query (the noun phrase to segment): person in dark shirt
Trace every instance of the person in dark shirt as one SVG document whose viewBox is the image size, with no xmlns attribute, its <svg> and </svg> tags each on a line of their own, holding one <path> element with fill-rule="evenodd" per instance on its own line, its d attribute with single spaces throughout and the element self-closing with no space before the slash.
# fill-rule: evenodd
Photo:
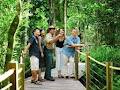
<svg viewBox="0 0 120 90">
<path fill-rule="evenodd" d="M 39 60 L 40 58 L 39 62 L 39 66 L 40 68 L 38 78 L 39 81 L 44 82 L 46 80 L 42 79 L 41 72 L 41 68 L 45 67 L 45 64 L 44 53 L 45 55 L 44 50 L 45 42 L 44 41 L 45 35 L 45 31 L 42 29 L 40 29 L 40 36 L 38 38 L 40 51 L 40 55 Z"/>
<path fill-rule="evenodd" d="M 40 85 L 42 84 L 38 81 L 39 67 L 39 63 L 40 51 L 39 47 L 38 38 L 40 34 L 40 33 L 39 29 L 34 29 L 33 34 L 28 43 L 28 44 L 25 49 L 23 53 L 26 54 L 29 48 L 30 61 L 31 69 L 32 76 L 31 83 L 32 83 Z"/>
<path fill-rule="evenodd" d="M 62 49 L 64 45 L 63 46 L 65 38 L 64 30 L 63 29 L 59 29 L 58 33 L 59 31 L 58 35 L 59 33 L 63 35 L 56 41 L 56 69 L 58 73 L 58 78 L 62 78 L 63 76 L 61 72 L 61 70 L 63 67 L 63 60 L 62 56 L 63 58 L 62 53 Z"/>
</svg>

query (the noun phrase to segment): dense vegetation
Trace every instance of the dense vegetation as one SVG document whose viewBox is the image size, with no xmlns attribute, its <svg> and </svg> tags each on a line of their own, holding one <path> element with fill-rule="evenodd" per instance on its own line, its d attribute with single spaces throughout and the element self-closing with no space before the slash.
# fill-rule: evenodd
<svg viewBox="0 0 120 90">
<path fill-rule="evenodd" d="M 75 27 L 79 28 L 81 35 L 81 41 L 87 45 L 86 50 L 87 51 L 89 50 L 92 56 L 96 59 L 102 62 L 111 61 L 112 61 L 114 66 L 120 66 L 120 10 L 119 5 L 120 7 L 120 1 L 118 0 L 0 0 L 0 37 L 1 35 L 0 42 L 0 73 L 2 73 L 7 63 L 12 60 L 17 60 L 18 62 L 20 55 L 21 51 L 25 46 L 30 35 L 31 35 L 32 29 L 36 28 L 36 27 L 45 29 L 46 30 L 49 25 L 54 25 L 58 28 L 62 28 L 66 27 L 67 29 L 67 33 L 71 33 L 68 31 L 74 27 Z M 119 80 L 118 82 L 120 76 L 116 76 L 114 80 L 118 83 L 116 85 L 120 86 Z M 120 72 L 114 72 L 117 74 Z M 88 46 L 92 46 L 91 48 Z M 66 20 L 67 17 L 67 22 Z"/>
</svg>

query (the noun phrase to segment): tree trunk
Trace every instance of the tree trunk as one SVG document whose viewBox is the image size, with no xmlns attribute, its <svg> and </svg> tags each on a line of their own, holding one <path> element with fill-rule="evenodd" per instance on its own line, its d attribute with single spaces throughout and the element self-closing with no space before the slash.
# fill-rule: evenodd
<svg viewBox="0 0 120 90">
<path fill-rule="evenodd" d="M 64 0 L 64 25 L 65 35 L 66 35 L 67 23 L 67 0 Z"/>
<path fill-rule="evenodd" d="M 52 0 L 52 5 L 53 5 L 52 9 L 53 19 L 53 23 L 54 27 L 56 25 L 55 21 L 56 22 L 55 14 L 56 16 L 55 11 L 55 0 Z"/>
<path fill-rule="evenodd" d="M 62 29 L 64 26 L 64 3 L 63 1 L 60 5 L 59 3 L 59 7 L 60 17 L 60 21 L 62 25 Z"/>
<path fill-rule="evenodd" d="M 13 48 L 14 38 L 15 33 L 19 24 L 19 20 L 20 10 L 20 3 L 22 3 L 18 0 L 17 1 L 16 10 L 17 12 L 15 17 L 12 22 L 8 31 L 8 42 L 7 51 L 5 59 L 5 67 L 8 63 L 8 62 L 12 61 L 11 60 Z"/>
<path fill-rule="evenodd" d="M 55 25 L 55 17 L 54 4 L 54 0 L 49 0 L 49 14 L 50 12 L 49 17 L 49 25 Z"/>
</svg>

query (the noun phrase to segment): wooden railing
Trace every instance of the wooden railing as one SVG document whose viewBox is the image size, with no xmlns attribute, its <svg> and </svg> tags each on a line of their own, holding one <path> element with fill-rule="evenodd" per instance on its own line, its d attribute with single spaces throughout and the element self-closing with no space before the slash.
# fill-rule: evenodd
<svg viewBox="0 0 120 90">
<path fill-rule="evenodd" d="M 102 89 L 99 90 L 112 90 L 113 86 L 112 88 L 113 84 L 113 70 L 120 70 L 120 68 L 118 67 L 114 67 L 112 66 L 112 62 L 110 62 L 102 63 L 98 61 L 91 57 L 89 53 L 85 53 L 78 51 L 76 51 L 75 60 L 75 78 L 78 79 L 78 71 L 79 73 L 78 69 L 78 65 L 79 59 L 78 60 L 79 56 L 78 58 L 79 54 L 85 56 L 86 58 L 85 62 L 86 64 L 86 90 L 91 90 L 90 87 L 91 76 L 90 73 L 91 75 L 90 69 L 91 69 L 90 65 L 90 61 L 91 63 L 92 61 L 97 64 L 107 69 L 105 69 L 106 77 L 105 75 L 106 79 L 105 77 L 106 82 L 106 86 Z"/>
<path fill-rule="evenodd" d="M 0 82 L 2 85 L 1 84 L 2 88 L 1 86 L 0 90 L 24 90 L 24 64 L 16 62 L 12 63 L 9 63 L 7 66 L 8 71 L 1 75 L 0 76 Z M 3 85 L 3 81 L 4 82 L 7 81 L 6 85 Z"/>
</svg>

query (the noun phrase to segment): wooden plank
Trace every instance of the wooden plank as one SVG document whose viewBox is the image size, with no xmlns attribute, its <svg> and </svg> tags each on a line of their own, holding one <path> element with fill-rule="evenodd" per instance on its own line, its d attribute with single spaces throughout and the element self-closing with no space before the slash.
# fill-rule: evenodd
<svg viewBox="0 0 120 90">
<path fill-rule="evenodd" d="M 12 86 L 12 83 L 10 83 L 1 89 L 0 90 L 6 90 Z"/>
<path fill-rule="evenodd" d="M 12 83 L 12 87 L 11 85 L 10 90 L 16 90 L 16 69 L 17 63 L 16 62 L 14 63 L 9 63 L 7 66 L 8 69 L 10 69 L 14 68 L 15 69 L 14 74 L 13 73 L 10 77 L 10 82 Z"/>
<path fill-rule="evenodd" d="M 1 82 L 8 78 L 14 73 L 14 69 L 11 69 L 9 70 L 3 74 L 1 75 L 0 76 L 0 82 Z"/>
<path fill-rule="evenodd" d="M 36 85 L 30 82 L 31 81 L 30 78 L 27 78 L 25 82 L 25 90 L 86 90 L 84 86 L 77 80 L 71 79 L 59 79 L 57 77 L 55 81 L 46 81 L 41 84 L 43 85 Z"/>
</svg>

